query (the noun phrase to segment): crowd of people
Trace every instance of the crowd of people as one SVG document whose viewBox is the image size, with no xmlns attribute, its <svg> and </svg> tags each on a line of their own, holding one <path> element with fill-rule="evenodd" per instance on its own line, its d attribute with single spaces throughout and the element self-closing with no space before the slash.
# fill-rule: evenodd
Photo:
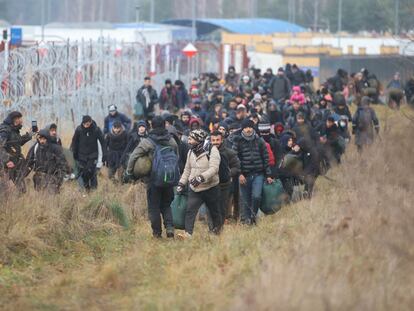
<svg viewBox="0 0 414 311">
<path fill-rule="evenodd" d="M 379 101 L 379 81 L 365 69 L 350 75 L 342 68 L 318 90 L 314 89 L 312 71 L 302 71 L 296 64 L 277 69 L 276 75 L 270 68 L 263 73 L 257 68 L 239 75 L 232 65 L 222 81 L 214 74 L 203 74 L 193 79 L 188 89 L 183 82 L 167 80 L 159 94 L 152 86 L 151 78 L 146 76 L 143 86 L 138 90 L 133 111 L 133 120 L 112 104 L 101 129 L 91 116 L 85 115 L 73 134 L 70 150 L 77 165 L 70 167 L 63 151 L 56 124 L 50 124 L 39 131 L 34 128 L 21 135 L 23 117 L 20 112 L 12 111 L 0 126 L 0 164 L 2 177 L 11 180 L 22 193 L 26 191 L 25 179 L 33 171 L 34 189 L 58 193 L 65 179 L 74 174 L 81 188 L 89 191 L 98 188 L 98 170 L 107 166 L 109 178 L 115 182 L 130 183 L 140 181 L 146 183 L 148 212 L 154 237 L 161 238 L 164 226 L 167 238 L 174 238 L 174 227 L 171 206 L 174 196 L 185 193 L 188 198 L 185 216 L 185 232 L 179 238 L 191 238 L 201 205 L 206 207 L 210 231 L 219 235 L 225 223 L 235 220 L 247 225 L 256 225 L 264 185 L 281 182 L 287 200 L 291 199 L 298 186 L 302 185 L 304 199 L 312 196 L 316 178 L 326 173 L 329 168 L 339 163 L 351 138 L 351 130 L 359 150 L 372 143 L 379 130 L 379 121 L 371 104 Z M 31 141 L 33 136 L 34 143 L 25 157 L 22 152 L 22 146 Z M 403 89 L 400 83 L 392 82 L 389 87 Z M 357 105 L 356 111 L 352 116 L 349 107 L 353 103 Z"/>
</svg>

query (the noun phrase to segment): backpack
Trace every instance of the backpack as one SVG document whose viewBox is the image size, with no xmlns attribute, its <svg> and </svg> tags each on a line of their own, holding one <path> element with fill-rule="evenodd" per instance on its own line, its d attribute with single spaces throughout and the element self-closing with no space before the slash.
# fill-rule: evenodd
<svg viewBox="0 0 414 311">
<path fill-rule="evenodd" d="M 269 163 L 268 163 L 271 167 L 275 166 L 276 162 L 275 161 L 275 157 L 271 147 L 269 143 L 265 142 L 268 154 L 269 159 Z"/>
<path fill-rule="evenodd" d="M 371 110 L 369 109 L 360 109 L 358 113 L 357 124 L 357 128 L 360 130 L 364 131 L 370 128 L 372 123 L 372 117 Z"/>
<path fill-rule="evenodd" d="M 155 186 L 160 187 L 172 187 L 177 185 L 179 181 L 180 175 L 179 167 L 178 162 L 178 157 L 171 146 L 165 146 L 157 144 L 151 140 L 154 145 L 155 145 L 155 149 L 152 163 L 151 176 L 151 181 Z"/>
<path fill-rule="evenodd" d="M 227 157 L 224 153 L 220 153 L 220 159 L 221 157 L 219 168 L 219 173 L 218 171 L 219 176 L 219 180 L 220 184 L 226 183 L 230 182 L 231 178 L 230 166 L 229 161 Z M 208 160 L 210 160 L 211 149 L 211 147 L 207 156 Z"/>
</svg>

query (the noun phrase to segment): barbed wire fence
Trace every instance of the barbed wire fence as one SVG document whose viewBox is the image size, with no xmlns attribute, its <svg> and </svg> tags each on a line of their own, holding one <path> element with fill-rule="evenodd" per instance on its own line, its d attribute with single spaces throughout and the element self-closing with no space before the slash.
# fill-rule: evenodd
<svg viewBox="0 0 414 311">
<path fill-rule="evenodd" d="M 61 129 L 73 128 L 80 123 L 82 115 L 89 114 L 101 124 L 108 111 L 107 106 L 114 104 L 121 110 L 131 115 L 137 90 L 142 84 L 151 67 L 151 47 L 147 45 L 138 43 L 125 43 L 114 40 L 103 40 L 99 41 L 89 41 L 39 44 L 34 46 L 15 49 L 0 53 L 0 75 L 1 79 L 0 100 L 0 116 L 2 121 L 11 110 L 18 110 L 24 114 L 27 121 L 36 120 L 43 126 L 47 123 L 56 122 Z M 160 66 L 169 70 L 158 72 L 153 78 L 153 84 L 156 89 L 160 89 L 166 78 L 180 78 L 184 80 L 189 79 L 178 72 L 179 66 L 174 65 L 174 60 L 168 59 L 168 64 Z"/>
</svg>

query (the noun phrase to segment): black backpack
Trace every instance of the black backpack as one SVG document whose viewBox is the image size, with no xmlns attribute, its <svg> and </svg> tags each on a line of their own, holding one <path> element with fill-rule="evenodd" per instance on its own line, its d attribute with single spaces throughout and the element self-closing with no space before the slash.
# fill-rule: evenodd
<svg viewBox="0 0 414 311">
<path fill-rule="evenodd" d="M 220 153 L 220 159 L 221 157 L 219 168 L 219 173 L 218 171 L 219 176 L 219 180 L 220 184 L 227 183 L 231 181 L 231 175 L 229 161 L 227 157 L 224 153 Z M 212 147 L 210 147 L 208 155 L 207 154 L 208 160 L 210 160 L 210 156 Z"/>
</svg>

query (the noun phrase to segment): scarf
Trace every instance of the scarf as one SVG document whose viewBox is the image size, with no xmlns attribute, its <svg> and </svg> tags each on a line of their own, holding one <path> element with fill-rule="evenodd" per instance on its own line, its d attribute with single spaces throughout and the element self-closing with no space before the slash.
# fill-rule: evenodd
<svg viewBox="0 0 414 311">
<path fill-rule="evenodd" d="M 241 135 L 244 139 L 248 141 L 252 141 L 254 140 L 256 136 L 255 132 L 251 133 L 253 134 L 249 136 L 247 135 L 246 135 L 242 130 Z"/>
</svg>

